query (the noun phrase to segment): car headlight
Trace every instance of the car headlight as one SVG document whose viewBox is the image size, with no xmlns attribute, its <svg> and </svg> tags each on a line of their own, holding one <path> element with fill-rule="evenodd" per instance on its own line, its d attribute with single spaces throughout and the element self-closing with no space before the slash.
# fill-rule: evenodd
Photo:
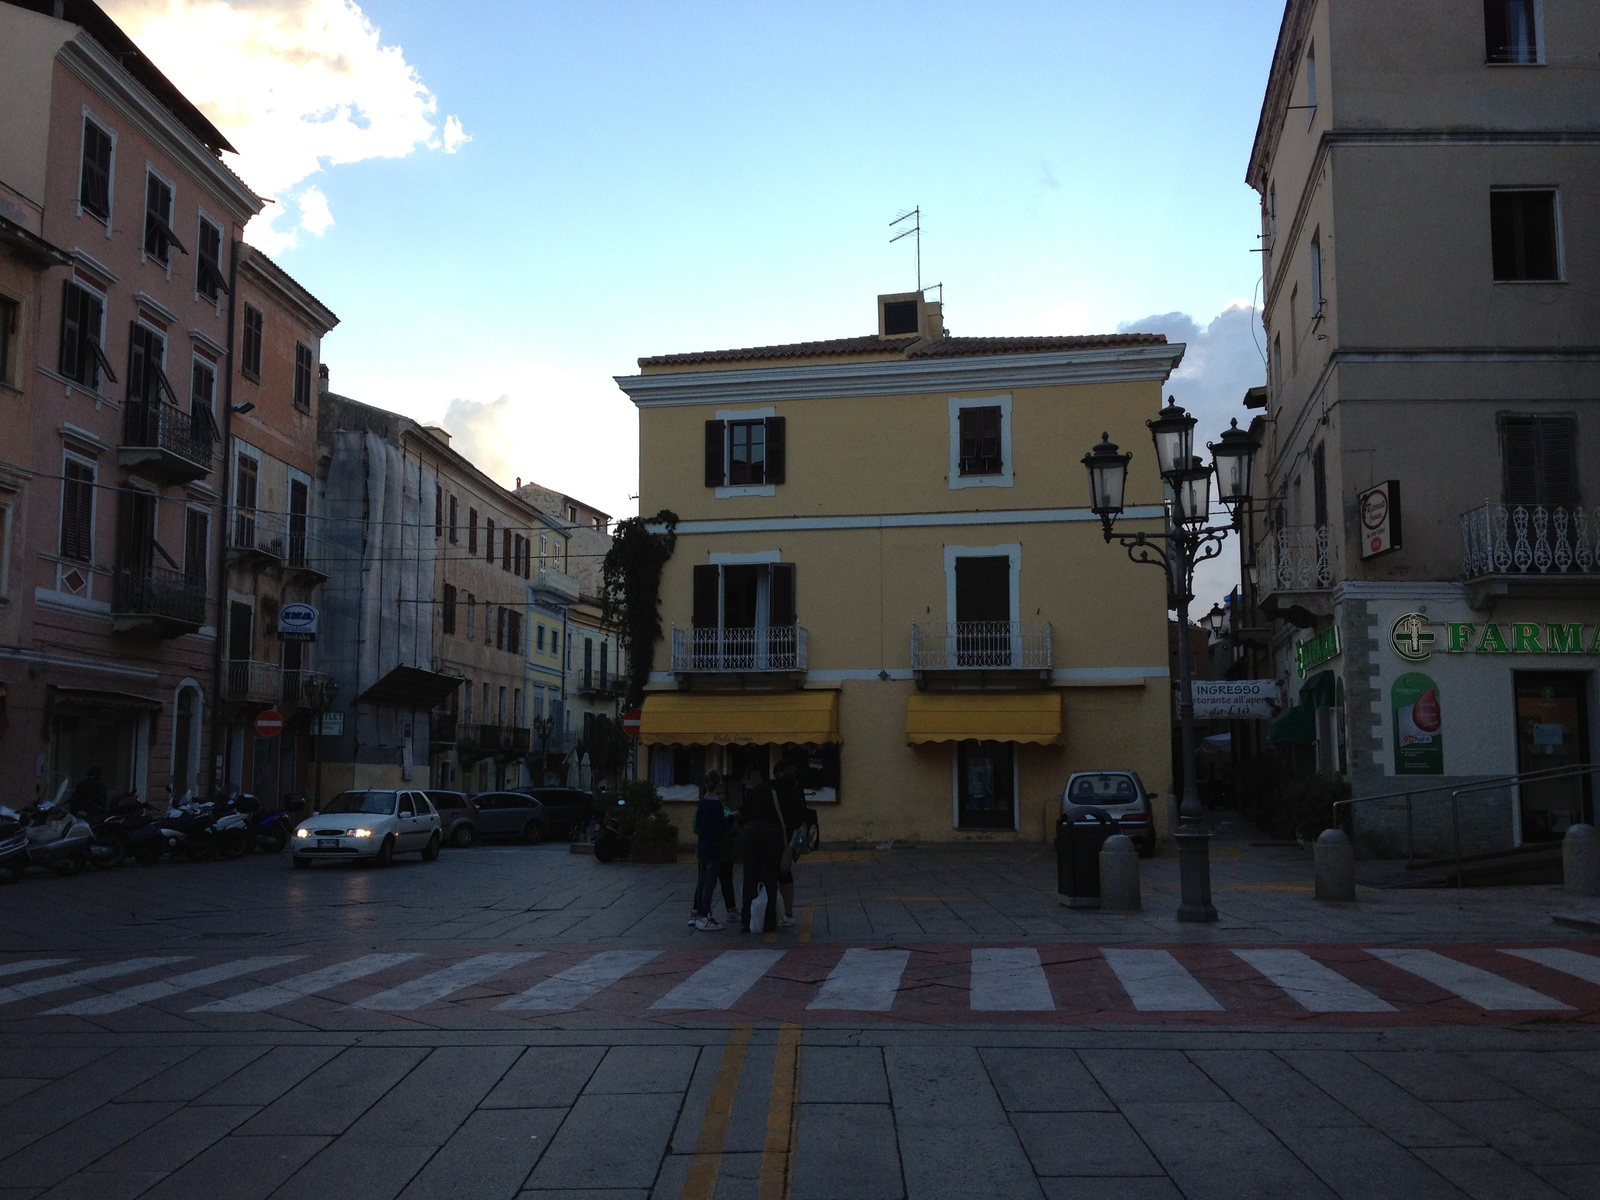
<svg viewBox="0 0 1600 1200">
<path fill-rule="evenodd" d="M 368 838 L 373 836 L 373 831 L 365 828 L 355 828 L 346 831 L 347 836 L 355 838 Z"/>
<path fill-rule="evenodd" d="M 302 839 L 308 838 L 310 835 L 308 830 L 304 828 L 298 828 L 295 832 L 295 837 Z"/>
</svg>

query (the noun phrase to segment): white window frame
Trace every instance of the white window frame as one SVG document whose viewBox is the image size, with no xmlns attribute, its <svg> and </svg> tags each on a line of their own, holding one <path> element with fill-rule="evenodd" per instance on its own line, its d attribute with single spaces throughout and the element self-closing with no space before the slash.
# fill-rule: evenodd
<svg viewBox="0 0 1600 1200">
<path fill-rule="evenodd" d="M 100 514 L 98 472 L 98 463 L 96 459 L 70 449 L 62 449 L 63 484 L 58 502 L 58 517 L 54 542 L 49 555 L 57 563 L 56 591 L 62 591 L 62 577 L 66 571 L 79 570 L 87 576 L 86 598 L 92 598 L 97 548 L 98 520 Z M 65 559 L 60 552 L 61 532 L 65 518 L 65 464 L 70 461 L 91 470 L 91 501 L 89 521 L 89 557 L 87 561 Z"/>
<path fill-rule="evenodd" d="M 761 421 L 777 415 L 775 405 L 754 408 L 719 410 L 715 411 L 715 419 L 723 423 L 722 438 L 723 484 L 714 488 L 714 498 L 721 499 L 751 497 L 771 497 L 776 495 L 776 485 L 771 483 L 759 485 L 731 485 L 726 482 L 730 477 L 731 467 L 731 424 Z"/>
<path fill-rule="evenodd" d="M 98 298 L 101 311 L 98 332 L 98 344 L 109 362 L 106 334 L 109 312 L 109 293 L 107 288 L 95 280 L 88 278 L 80 271 L 74 271 L 67 280 L 71 285 L 88 291 Z M 95 369 L 96 383 L 92 386 L 68 379 L 57 373 L 60 366 L 58 345 L 58 356 L 48 370 L 51 375 L 66 382 L 69 387 L 115 404 L 119 403 L 105 396 L 102 388 L 107 381 L 97 363 Z"/>
<path fill-rule="evenodd" d="M 118 135 L 115 129 L 96 115 L 86 104 L 80 107 L 84 121 L 92 121 L 100 130 L 108 135 L 111 143 L 111 154 L 108 172 L 107 199 L 107 215 L 104 223 L 105 235 L 108 240 L 113 236 L 113 221 L 115 210 L 115 187 L 118 141 Z M 75 198 L 76 214 L 80 217 L 87 215 L 98 223 L 100 219 L 83 208 L 81 203 L 84 154 L 82 125 L 80 125 L 79 172 Z"/>
<path fill-rule="evenodd" d="M 946 620 L 953 625 L 956 621 L 956 559 L 971 557 L 1005 557 L 1009 559 L 1010 622 L 1015 626 L 1020 624 L 1020 576 L 1022 549 L 1019 542 L 979 547 L 944 546 L 944 565 L 946 581 Z M 1014 654 L 1020 656 L 1020 647 L 1015 647 Z"/>
<path fill-rule="evenodd" d="M 976 487 L 1013 487 L 1012 429 L 1012 397 L 1009 393 L 987 397 L 951 397 L 948 402 L 950 448 L 948 481 L 949 489 L 954 490 Z M 1001 408 L 1001 445 L 1002 471 L 993 474 L 964 476 L 960 474 L 960 413 L 965 408 L 997 407 Z"/>
<path fill-rule="evenodd" d="M 152 261 L 163 267 L 167 279 L 171 280 L 173 263 L 178 247 L 169 245 L 167 262 L 163 264 L 159 259 L 153 259 L 145 249 L 143 220 L 148 206 L 148 180 L 152 175 L 169 189 L 169 211 L 167 215 L 168 227 L 176 231 L 177 198 L 178 194 L 177 183 L 155 168 L 153 164 L 147 160 L 146 165 L 146 191 L 140 207 L 141 222 L 140 227 L 141 263 Z"/>
<path fill-rule="evenodd" d="M 963 833 L 992 834 L 997 835 L 1020 832 L 1020 798 L 1021 782 L 1017 743 L 1002 743 L 1009 746 L 1012 757 L 1012 789 L 1013 823 L 1011 829 L 965 829 L 960 826 L 960 767 L 959 763 L 960 743 L 951 743 L 950 750 L 951 774 L 952 830 Z"/>
<path fill-rule="evenodd" d="M 184 677 L 172 691 L 172 711 L 173 715 L 169 737 L 169 767 L 177 767 L 177 717 L 179 700 L 184 690 L 191 690 L 195 695 L 195 704 L 192 717 L 188 768 L 197 794 L 201 791 L 202 777 L 203 750 L 201 733 L 204 727 L 205 697 L 201 685 L 193 677 Z M 169 773 L 169 782 L 177 775 L 175 770 Z"/>
</svg>

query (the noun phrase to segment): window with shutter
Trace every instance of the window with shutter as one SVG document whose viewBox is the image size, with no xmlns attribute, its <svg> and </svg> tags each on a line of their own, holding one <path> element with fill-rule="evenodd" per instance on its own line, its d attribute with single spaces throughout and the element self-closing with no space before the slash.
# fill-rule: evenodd
<svg viewBox="0 0 1600 1200">
<path fill-rule="evenodd" d="M 312 392 L 312 379 L 314 372 L 314 357 L 310 348 L 297 341 L 293 396 L 293 406 L 305 412 L 310 412 Z"/>
<path fill-rule="evenodd" d="M 241 362 L 241 371 L 247 378 L 259 382 L 261 376 L 262 366 L 264 322 L 263 313 L 248 305 L 244 306 L 244 314 Z"/>
<path fill-rule="evenodd" d="M 791 563 L 777 563 L 770 567 L 769 622 L 772 627 L 790 627 L 797 624 L 795 584 L 795 565 Z"/>
<path fill-rule="evenodd" d="M 441 627 L 444 634 L 451 635 L 456 632 L 456 589 L 452 584 L 444 583 L 442 590 L 441 619 Z"/>
<path fill-rule="evenodd" d="M 476 554 L 478 549 L 478 534 L 477 509 L 469 507 L 468 516 L 468 547 L 469 553 Z"/>
<path fill-rule="evenodd" d="M 704 472 L 704 482 L 706 487 L 721 487 L 726 483 L 724 457 L 725 422 L 718 420 L 707 420 L 705 424 L 704 449 L 705 453 Z"/>
<path fill-rule="evenodd" d="M 92 560 L 92 535 L 95 489 L 95 470 L 92 465 L 68 458 L 64 461 L 61 522 L 59 552 L 62 557 L 86 563 Z"/>
<path fill-rule="evenodd" d="M 730 486 L 758 486 L 768 482 L 765 471 L 766 461 L 766 421 L 728 422 L 729 448 L 728 481 Z"/>
<path fill-rule="evenodd" d="M 201 581 L 205 579 L 207 571 L 209 540 L 209 515 L 206 511 L 191 508 L 186 510 L 183 574 L 190 580 Z"/>
<path fill-rule="evenodd" d="M 512 535 L 510 530 L 502 531 L 501 566 L 502 570 L 509 572 L 512 568 Z"/>
<path fill-rule="evenodd" d="M 765 419 L 766 463 L 766 482 L 775 485 L 784 483 L 786 471 L 786 418 L 774 416 Z"/>
<path fill-rule="evenodd" d="M 1503 478 L 1503 503 L 1515 505 L 1573 506 L 1580 503 L 1577 466 L 1577 420 L 1573 415 L 1504 415 L 1499 419 Z"/>
<path fill-rule="evenodd" d="M 83 131 L 79 202 L 82 209 L 104 221 L 110 218 L 113 141 L 111 134 L 86 116 Z"/>
<path fill-rule="evenodd" d="M 1010 589 L 1010 558 L 1005 556 L 961 557 L 955 559 L 956 622 L 1009 622 L 1011 618 Z"/>
<path fill-rule="evenodd" d="M 197 293 L 215 303 L 221 293 L 231 293 L 223 273 L 220 260 L 222 236 L 220 227 L 202 217 L 199 223 L 196 288 Z"/>
<path fill-rule="evenodd" d="M 696 565 L 693 569 L 693 598 L 692 623 L 695 628 L 715 628 L 719 626 L 720 571 L 716 565 Z"/>
<path fill-rule="evenodd" d="M 99 390 L 102 375 L 111 382 L 118 382 L 102 349 L 104 301 L 101 296 L 73 280 L 64 282 L 61 342 L 58 364 L 60 375 L 93 390 Z"/>
</svg>

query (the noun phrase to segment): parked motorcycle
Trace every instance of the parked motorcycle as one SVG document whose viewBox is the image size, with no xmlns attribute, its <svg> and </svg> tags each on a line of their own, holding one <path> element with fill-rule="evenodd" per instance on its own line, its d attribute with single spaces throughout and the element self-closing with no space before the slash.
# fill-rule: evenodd
<svg viewBox="0 0 1600 1200">
<path fill-rule="evenodd" d="M 267 853 L 281 852 L 288 844 L 293 825 L 307 806 L 303 797 L 291 796 L 284 800 L 281 810 L 262 812 L 258 801 L 253 796 L 245 796 L 235 803 L 235 807 L 249 819 L 254 837 L 254 848 Z"/>
<path fill-rule="evenodd" d="M 88 860 L 89 846 L 93 833 L 90 826 L 56 801 L 39 803 L 22 815 L 30 863 L 49 867 L 62 876 L 75 875 L 81 871 Z"/>
<path fill-rule="evenodd" d="M 216 819 L 215 805 L 208 803 L 199 803 L 172 808 L 155 822 L 165 840 L 164 850 L 156 852 L 152 862 L 159 858 L 162 852 L 170 853 L 175 859 L 179 854 L 192 861 L 206 861 L 218 855 L 218 835 L 213 826 Z"/>
<path fill-rule="evenodd" d="M 99 870 L 111 869 L 134 857 L 138 842 L 160 837 L 151 821 L 143 816 L 143 809 L 136 792 L 130 791 L 111 801 L 107 812 L 99 814 L 80 812 L 76 814 L 90 825 L 93 834 L 88 851 L 88 862 Z"/>
<path fill-rule="evenodd" d="M 28 839 L 18 813 L 8 807 L 0 806 L 0 882 L 19 882 L 25 874 L 28 863 Z"/>
</svg>

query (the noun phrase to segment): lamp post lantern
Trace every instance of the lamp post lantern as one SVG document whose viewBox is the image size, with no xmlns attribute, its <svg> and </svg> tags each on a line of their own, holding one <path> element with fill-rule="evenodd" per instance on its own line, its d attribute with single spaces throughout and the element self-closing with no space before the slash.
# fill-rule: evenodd
<svg viewBox="0 0 1600 1200">
<path fill-rule="evenodd" d="M 548 741 L 554 727 L 554 720 L 548 716 L 538 716 L 533 719 L 533 729 L 540 739 L 541 749 L 541 763 L 539 783 L 541 787 L 548 782 Z"/>
<path fill-rule="evenodd" d="M 1192 657 L 1188 635 L 1195 565 L 1218 555 L 1229 532 L 1236 528 L 1249 499 L 1253 442 L 1248 433 L 1234 426 L 1210 446 L 1215 466 L 1207 466 L 1193 454 L 1193 433 L 1197 420 L 1170 398 L 1155 420 L 1148 422 L 1165 491 L 1166 529 L 1162 532 L 1114 533 L 1113 524 L 1124 511 L 1129 453 L 1120 453 L 1107 434 L 1082 460 L 1090 478 L 1091 509 L 1101 520 L 1105 541 L 1118 540 L 1133 561 L 1157 566 L 1167 574 L 1168 607 L 1178 611 L 1178 709 L 1183 777 L 1179 827 L 1175 835 L 1179 847 L 1181 900 L 1177 916 L 1180 921 L 1207 922 L 1218 919 L 1210 894 L 1208 833 L 1203 824 L 1196 775 Z M 1217 477 L 1219 496 L 1234 518 L 1228 525 L 1210 525 L 1210 493 L 1213 474 Z M 1207 620 L 1214 632 L 1225 616 L 1219 606 Z"/>
</svg>

